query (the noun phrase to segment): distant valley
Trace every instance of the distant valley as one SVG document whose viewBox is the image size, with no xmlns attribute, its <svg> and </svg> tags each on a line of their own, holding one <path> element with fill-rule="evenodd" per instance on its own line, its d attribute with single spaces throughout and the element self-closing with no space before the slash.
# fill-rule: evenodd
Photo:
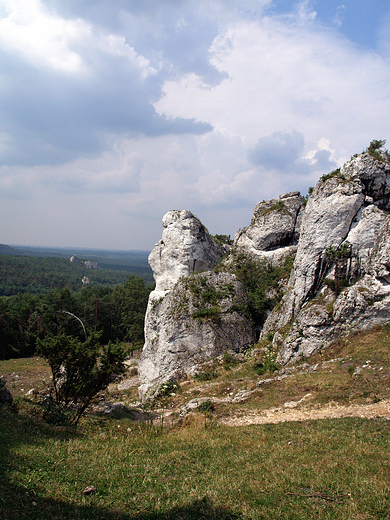
<svg viewBox="0 0 390 520">
<path fill-rule="evenodd" d="M 12 246 L 0 244 L 0 296 L 8 296 L 24 292 L 39 293 L 45 293 L 57 287 L 68 287 L 74 290 L 82 287 L 82 280 L 85 275 L 91 286 L 111 286 L 125 282 L 130 275 L 140 276 L 147 283 L 153 283 L 152 271 L 148 263 L 149 251 L 129 251 L 107 250 L 72 248 L 51 248 L 20 246 L 16 245 Z M 75 255 L 78 259 L 96 262 L 100 269 L 91 271 L 81 264 L 70 263 L 70 258 Z"/>
</svg>

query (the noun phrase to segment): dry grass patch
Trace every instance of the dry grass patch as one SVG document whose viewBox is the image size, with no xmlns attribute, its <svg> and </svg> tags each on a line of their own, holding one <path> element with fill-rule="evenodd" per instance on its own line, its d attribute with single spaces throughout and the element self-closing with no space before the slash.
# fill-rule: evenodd
<svg viewBox="0 0 390 520">
<path fill-rule="evenodd" d="M 26 394 L 29 390 L 34 389 L 41 391 L 47 387 L 51 379 L 51 371 L 46 361 L 42 358 L 35 356 L 28 358 L 23 358 L 4 360 L 0 360 L 0 374 L 4 379 L 8 388 L 15 397 L 20 397 Z"/>
</svg>

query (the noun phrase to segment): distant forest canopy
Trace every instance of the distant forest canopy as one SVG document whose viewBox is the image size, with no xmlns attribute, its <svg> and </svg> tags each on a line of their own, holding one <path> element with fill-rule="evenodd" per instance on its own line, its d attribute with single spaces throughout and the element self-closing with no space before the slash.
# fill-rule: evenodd
<svg viewBox="0 0 390 520">
<path fill-rule="evenodd" d="M 147 285 L 143 279 L 136 275 L 130 275 L 124 284 L 111 287 L 94 287 L 88 286 L 73 292 L 68 287 L 55 289 L 45 294 L 24 293 L 9 297 L 0 297 L 0 359 L 4 359 L 29 356 L 35 353 L 37 339 L 66 334 L 85 341 L 84 325 L 87 336 L 94 332 L 101 332 L 100 340 L 104 345 L 110 341 L 127 341 L 130 351 L 142 347 L 144 340 L 143 327 L 148 297 L 153 285 Z"/>
<path fill-rule="evenodd" d="M 0 359 L 31 356 L 35 353 L 37 339 L 65 334 L 85 340 L 83 327 L 78 320 L 82 321 L 88 335 L 93 332 L 101 332 L 100 342 L 105 343 L 112 341 L 122 341 L 127 342 L 130 350 L 140 348 L 144 340 L 143 332 L 144 320 L 149 293 L 154 287 L 152 272 L 147 261 L 148 251 L 123 251 L 70 250 L 12 247 L 0 244 Z M 80 260 L 90 260 L 99 264 L 100 269 L 88 269 L 82 263 L 70 262 L 71 256 L 75 256 Z M 90 282 L 85 284 L 85 276 Z"/>
<path fill-rule="evenodd" d="M 82 278 L 87 277 L 91 287 L 113 286 L 125 283 L 131 273 L 141 277 L 147 283 L 153 283 L 153 275 L 147 260 L 149 252 L 143 251 L 133 251 L 123 252 L 119 251 L 75 250 L 32 248 L 15 248 L 0 244 L 0 296 L 10 296 L 24 293 L 45 294 L 54 289 L 68 287 L 73 290 L 77 290 L 83 287 Z M 70 263 L 70 256 L 76 256 L 81 260 L 91 260 L 99 264 L 100 270 L 87 269 L 82 263 Z"/>
</svg>

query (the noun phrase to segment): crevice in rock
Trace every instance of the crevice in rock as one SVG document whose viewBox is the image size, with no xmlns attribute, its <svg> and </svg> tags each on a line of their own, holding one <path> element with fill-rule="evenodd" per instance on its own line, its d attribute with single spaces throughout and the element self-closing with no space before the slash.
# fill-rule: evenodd
<svg viewBox="0 0 390 520">
<path fill-rule="evenodd" d="M 264 248 L 263 251 L 269 252 L 271 251 L 275 251 L 284 247 L 287 247 L 293 245 L 293 234 L 288 234 L 275 245 L 269 246 Z"/>
</svg>

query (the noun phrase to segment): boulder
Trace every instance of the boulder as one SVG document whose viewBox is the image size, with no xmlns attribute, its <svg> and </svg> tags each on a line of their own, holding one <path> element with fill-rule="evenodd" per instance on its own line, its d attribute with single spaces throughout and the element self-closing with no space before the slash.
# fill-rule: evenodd
<svg viewBox="0 0 390 520">
<path fill-rule="evenodd" d="M 0 404 L 12 404 L 13 400 L 13 397 L 11 393 L 6 387 L 4 382 L 1 378 L 0 381 Z"/>
</svg>

